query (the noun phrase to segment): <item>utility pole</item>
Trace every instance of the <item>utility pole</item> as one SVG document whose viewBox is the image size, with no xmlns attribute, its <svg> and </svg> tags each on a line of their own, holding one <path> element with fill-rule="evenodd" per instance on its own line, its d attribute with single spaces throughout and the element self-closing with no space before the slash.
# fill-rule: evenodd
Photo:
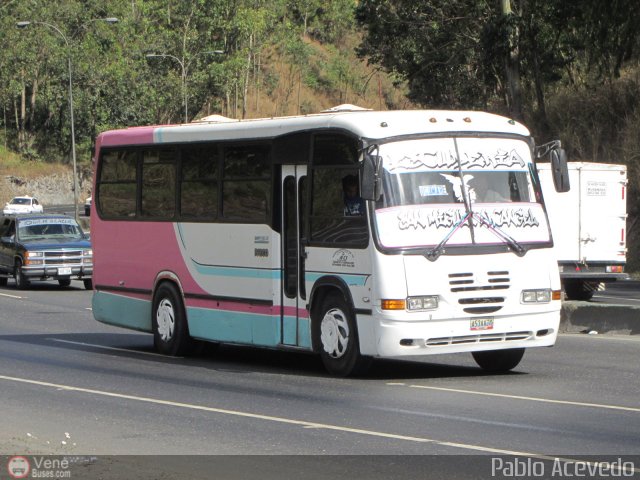
<svg viewBox="0 0 640 480">
<path fill-rule="evenodd" d="M 513 21 L 513 12 L 511 6 L 511 0 L 501 0 L 502 14 L 505 27 L 505 31 L 507 50 L 505 57 L 505 70 L 508 88 L 508 105 L 511 117 L 519 121 L 523 121 L 521 84 L 519 66 L 520 61 L 519 57 L 518 40 L 518 28 Z"/>
</svg>

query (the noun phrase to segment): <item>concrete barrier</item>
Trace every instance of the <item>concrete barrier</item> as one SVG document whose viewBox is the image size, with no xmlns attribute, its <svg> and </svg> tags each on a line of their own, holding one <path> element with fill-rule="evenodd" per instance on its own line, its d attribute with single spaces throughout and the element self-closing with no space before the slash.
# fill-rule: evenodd
<svg viewBox="0 0 640 480">
<path fill-rule="evenodd" d="M 560 329 L 560 333 L 586 333 L 593 331 L 601 334 L 605 333 L 631 335 L 640 335 L 640 307 L 608 304 L 596 304 L 588 302 L 565 301 L 562 308 Z"/>
</svg>

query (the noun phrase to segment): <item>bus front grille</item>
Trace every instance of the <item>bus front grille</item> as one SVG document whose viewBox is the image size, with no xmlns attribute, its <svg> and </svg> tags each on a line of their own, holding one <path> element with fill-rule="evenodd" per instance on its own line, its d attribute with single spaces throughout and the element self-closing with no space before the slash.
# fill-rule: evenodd
<svg viewBox="0 0 640 480">
<path fill-rule="evenodd" d="M 454 273 L 448 275 L 449 279 L 450 291 L 457 295 L 459 304 L 463 306 L 463 312 L 477 315 L 495 313 L 501 309 L 506 297 L 491 295 L 493 296 L 481 296 L 482 293 L 497 293 L 510 288 L 510 279 L 508 271 L 490 271 L 486 273 L 484 281 L 479 281 L 477 276 L 472 272 Z"/>
</svg>

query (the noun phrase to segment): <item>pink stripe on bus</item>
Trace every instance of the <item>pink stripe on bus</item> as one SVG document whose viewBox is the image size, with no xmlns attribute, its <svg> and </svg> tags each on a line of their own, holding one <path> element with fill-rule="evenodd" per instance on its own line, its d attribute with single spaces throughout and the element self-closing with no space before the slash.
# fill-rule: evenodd
<svg viewBox="0 0 640 480">
<path fill-rule="evenodd" d="M 145 144 L 150 144 L 154 143 L 154 138 L 153 136 L 155 128 L 146 126 L 148 127 L 134 127 L 123 130 L 113 131 L 108 131 L 101 134 L 98 138 L 96 147 L 105 146 L 113 146 Z"/>
<path fill-rule="evenodd" d="M 281 305 L 270 306 L 266 305 L 256 305 L 249 302 L 235 301 L 225 301 L 212 299 L 188 298 L 186 301 L 187 306 L 215 310 L 222 310 L 231 312 L 252 313 L 266 315 L 280 315 Z M 298 309 L 295 307 L 283 307 L 283 314 L 286 316 L 297 316 L 301 318 L 308 318 L 308 312 L 304 309 Z"/>
</svg>

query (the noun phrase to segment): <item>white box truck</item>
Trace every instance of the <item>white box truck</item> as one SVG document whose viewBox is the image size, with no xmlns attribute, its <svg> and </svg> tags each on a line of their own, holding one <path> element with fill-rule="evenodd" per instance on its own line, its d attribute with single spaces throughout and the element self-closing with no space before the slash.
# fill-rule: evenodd
<svg viewBox="0 0 640 480">
<path fill-rule="evenodd" d="M 542 189 L 548 212 L 562 282 L 565 292 L 566 298 L 573 300 L 589 300 L 600 284 L 626 278 L 627 274 L 623 273 L 626 260 L 626 222 L 627 214 L 626 205 L 627 171 L 625 165 L 582 162 L 568 162 L 570 190 L 564 193 L 556 192 L 552 178 L 550 164 L 544 163 L 537 164 Z"/>
</svg>

